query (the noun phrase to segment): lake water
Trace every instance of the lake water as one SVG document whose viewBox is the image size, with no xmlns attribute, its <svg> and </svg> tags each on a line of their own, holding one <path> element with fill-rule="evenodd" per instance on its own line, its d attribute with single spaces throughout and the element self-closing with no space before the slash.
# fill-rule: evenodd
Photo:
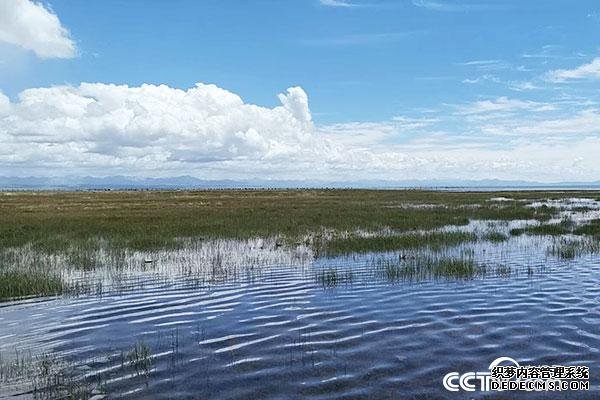
<svg viewBox="0 0 600 400">
<path fill-rule="evenodd" d="M 120 290 L 110 290 L 112 276 L 99 276 L 104 282 L 105 294 L 7 303 L 0 306 L 0 353 L 5 361 L 15 354 L 56 354 L 68 361 L 77 375 L 97 384 L 113 398 L 285 399 L 510 398 L 600 398 L 600 257 L 588 255 L 565 261 L 548 254 L 549 237 L 518 236 L 499 243 L 477 242 L 446 250 L 447 255 L 468 252 L 479 263 L 505 266 L 502 272 L 487 273 L 470 279 L 435 279 L 424 277 L 391 281 L 374 272 L 372 261 L 379 258 L 398 258 L 401 253 L 369 254 L 319 259 L 308 248 L 284 249 L 259 240 L 236 245 L 221 241 L 220 279 L 203 279 L 190 283 L 185 263 L 198 264 L 216 256 L 203 247 L 184 254 L 154 254 L 154 268 L 140 269 L 119 275 Z M 587 365 L 590 369 L 590 390 L 585 392 L 521 393 L 448 392 L 441 383 L 447 372 L 487 371 L 491 361 L 502 356 L 512 357 L 522 365 Z M 124 354 L 141 341 L 151 349 L 151 364 L 143 374 L 124 364 Z M 32 396 L 20 382 L 7 380 L 0 390 L 0 398 L 27 398 Z M 349 270 L 352 276 L 329 286 L 315 278 L 321 271 L 335 268 L 343 278 Z M 475 223 L 461 229 L 480 230 L 485 224 Z M 514 225 L 500 225 L 505 231 Z"/>
</svg>

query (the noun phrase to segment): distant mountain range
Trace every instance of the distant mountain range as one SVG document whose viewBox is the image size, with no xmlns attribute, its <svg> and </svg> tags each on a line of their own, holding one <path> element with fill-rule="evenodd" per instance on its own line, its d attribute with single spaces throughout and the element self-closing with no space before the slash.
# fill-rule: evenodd
<svg viewBox="0 0 600 400">
<path fill-rule="evenodd" d="M 386 180 L 326 181 L 304 180 L 263 180 L 259 179 L 243 180 L 204 180 L 189 176 L 181 176 L 166 178 L 143 178 L 124 176 L 94 177 L 89 176 L 53 177 L 0 177 L 0 189 L 7 190 L 127 190 L 154 189 L 216 189 L 239 188 L 383 188 L 387 189 L 396 188 L 462 188 L 474 190 L 478 188 L 496 190 L 505 188 L 522 189 L 528 188 L 587 189 L 600 189 L 600 181 L 590 182 L 560 182 L 548 183 L 491 179 L 487 180 L 400 180 L 396 181 Z"/>
</svg>

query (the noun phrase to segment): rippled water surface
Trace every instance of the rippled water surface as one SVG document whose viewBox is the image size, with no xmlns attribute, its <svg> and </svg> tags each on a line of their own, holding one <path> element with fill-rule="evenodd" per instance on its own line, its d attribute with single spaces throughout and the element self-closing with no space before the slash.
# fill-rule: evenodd
<svg viewBox="0 0 600 400">
<path fill-rule="evenodd" d="M 495 358 L 508 355 L 523 364 L 588 365 L 591 373 L 591 390 L 583 394 L 571 392 L 540 395 L 536 398 L 600 398 L 600 261 L 597 256 L 586 256 L 566 262 L 547 255 L 548 238 L 522 236 L 499 243 L 475 243 L 454 251 L 470 251 L 478 262 L 507 265 L 511 273 L 494 273 L 472 279 L 422 279 L 390 281 L 374 275 L 369 263 L 376 257 L 399 257 L 394 253 L 335 258 L 275 257 L 258 272 L 242 272 L 220 282 L 175 285 L 150 273 L 135 273 L 136 289 L 72 298 L 17 302 L 0 306 L 0 349 L 5 359 L 16 352 L 57 353 L 74 363 L 78 372 L 105 388 L 110 398 L 286 399 L 295 398 L 461 398 L 484 397 L 480 392 L 451 394 L 442 387 L 442 377 L 449 372 L 485 371 Z M 123 367 L 123 354 L 141 341 L 150 348 L 152 361 L 148 372 L 141 374 Z M 316 278 L 321 270 L 334 267 L 351 273 L 352 278 L 334 285 L 325 285 Z M 5 384 L 0 393 L 5 399 L 24 391 L 16 384 Z"/>
</svg>

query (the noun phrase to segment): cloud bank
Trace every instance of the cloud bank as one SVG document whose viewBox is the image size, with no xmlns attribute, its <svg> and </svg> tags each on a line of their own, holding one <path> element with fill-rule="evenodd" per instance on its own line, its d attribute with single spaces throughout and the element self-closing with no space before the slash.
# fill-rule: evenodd
<svg viewBox="0 0 600 400">
<path fill-rule="evenodd" d="M 84 164 L 96 164 L 100 166 L 129 166 L 143 169 L 164 166 L 250 159 L 272 160 L 299 155 L 306 149 L 314 146 L 313 127 L 306 94 L 301 88 L 294 87 L 279 95 L 281 106 L 270 109 L 244 103 L 239 96 L 212 85 L 199 84 L 186 91 L 165 86 L 143 85 L 139 87 L 94 83 L 83 83 L 77 87 L 68 86 L 28 89 L 20 93 L 18 102 L 12 104 L 4 95 L 0 96 L 0 133 L 4 147 L 3 160 L 26 161 L 34 165 L 40 162 L 30 156 L 34 154 L 43 159 L 65 162 L 67 167 Z"/>
<path fill-rule="evenodd" d="M 76 56 L 76 47 L 70 36 L 69 32 L 61 23 L 56 15 L 42 4 L 28 0 L 1 0 L 0 5 L 0 41 L 21 47 L 32 51 L 40 58 L 71 58 Z"/>
<path fill-rule="evenodd" d="M 238 95 L 213 85 L 200 83 L 186 90 L 160 85 L 131 86 L 97 83 L 83 83 L 78 86 L 60 86 L 28 89 L 21 92 L 15 102 L 0 94 L 0 175 L 12 176 L 125 175 L 147 177 L 190 175 L 203 179 L 307 179 L 352 181 L 359 179 L 524 179 L 544 181 L 597 179 L 600 174 L 600 163 L 596 155 L 600 150 L 599 128 L 600 114 L 596 109 L 589 109 L 569 119 L 545 115 L 553 107 L 545 103 L 523 102 L 502 98 L 465 105 L 446 120 L 447 116 L 398 116 L 388 121 L 339 123 L 331 125 L 314 125 L 307 95 L 301 87 L 291 87 L 278 96 L 281 105 L 271 108 L 246 103 Z M 460 124 L 460 133 L 443 130 L 449 123 Z M 530 113 L 519 118 L 513 112 Z"/>
</svg>

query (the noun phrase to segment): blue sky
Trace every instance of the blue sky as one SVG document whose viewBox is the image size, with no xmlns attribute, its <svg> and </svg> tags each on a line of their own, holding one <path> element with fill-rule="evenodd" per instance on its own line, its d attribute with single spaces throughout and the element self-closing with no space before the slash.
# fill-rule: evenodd
<svg viewBox="0 0 600 400">
<path fill-rule="evenodd" d="M 214 83 L 241 96 L 249 102 L 269 106 L 278 104 L 274 94 L 289 86 L 299 85 L 309 93 L 315 121 L 328 122 L 387 119 L 412 108 L 428 108 L 482 98 L 515 95 L 510 83 L 533 80 L 549 69 L 573 68 L 597 55 L 600 27 L 600 6 L 595 2 L 548 1 L 466 2 L 357 1 L 352 7 L 326 6 L 317 0 L 271 1 L 160 1 L 114 0 L 83 2 L 53 0 L 50 4 L 77 43 L 81 56 L 70 60 L 49 61 L 37 60 L 30 54 L 26 70 L 1 76 L 0 84 L 6 93 L 13 95 L 26 88 L 78 82 L 110 82 L 134 85 L 153 83 L 185 88 L 197 82 Z M 536 90 L 518 96 L 534 100 L 546 100 L 549 93 Z M 479 84 L 466 84 L 462 81 L 478 79 Z"/>
<path fill-rule="evenodd" d="M 600 117 L 597 109 L 600 69 L 593 61 L 599 56 L 600 6 L 596 1 L 444 1 L 440 0 L 384 1 L 299 0 L 281 1 L 73 1 L 56 0 L 33 4 L 59 20 L 58 53 L 43 53 L 43 43 L 32 42 L 34 35 L 14 34 L 32 28 L 6 22 L 4 37 L 0 27 L 0 90 L 10 99 L 6 143 L 23 145 L 31 137 L 30 147 L 59 141 L 46 139 L 50 132 L 33 134 L 13 121 L 27 111 L 19 93 L 35 88 L 71 87 L 79 97 L 97 99 L 99 95 L 80 89 L 81 82 L 124 85 L 133 88 L 148 84 L 186 90 L 201 81 L 242 97 L 243 103 L 277 111 L 282 103 L 277 94 L 298 86 L 307 97 L 306 103 L 286 108 L 301 130 L 279 137 L 263 121 L 275 118 L 270 114 L 256 122 L 234 120 L 236 129 L 244 130 L 244 143 L 233 143 L 219 131 L 197 133 L 198 144 L 172 136 L 172 141 L 145 138 L 139 142 L 145 158 L 153 151 L 157 159 L 142 161 L 132 142 L 114 149 L 112 162 L 96 139 L 110 134 L 113 142 L 133 135 L 126 129 L 104 127 L 97 132 L 82 122 L 81 137 L 60 145 L 64 149 L 84 148 L 81 156 L 68 162 L 72 170 L 95 174 L 105 171 L 136 175 L 181 174 L 188 172 L 199 177 L 247 177 L 299 178 L 296 165 L 310 165 L 324 156 L 310 147 L 321 149 L 331 146 L 339 154 L 321 164 L 317 175 L 332 179 L 361 178 L 529 179 L 538 181 L 600 179 L 600 168 L 589 152 L 599 144 L 600 133 L 594 126 Z M 0 157 L 6 175 L 20 172 L 66 174 L 50 156 L 49 164 L 37 164 L 21 149 L 22 157 Z M 182 147 L 189 156 L 197 146 L 201 161 L 189 164 L 191 157 L 175 155 Z M 293 111 L 306 106 L 311 118 L 309 127 Z M 301 93 L 287 93 L 293 101 L 304 103 Z M 216 134 L 220 146 L 204 148 Z M 52 113 L 53 127 L 66 120 Z M 216 158 L 205 156 L 208 151 L 219 153 Z M 49 95 L 42 100 L 52 102 L 57 96 Z M 289 155 L 306 152 L 299 160 Z M 203 124 L 197 120 L 186 131 Z M 229 108 L 223 118 L 233 118 Z M 146 110 L 145 98 L 137 101 Z M 151 167 L 163 163 L 160 172 Z"/>
</svg>

